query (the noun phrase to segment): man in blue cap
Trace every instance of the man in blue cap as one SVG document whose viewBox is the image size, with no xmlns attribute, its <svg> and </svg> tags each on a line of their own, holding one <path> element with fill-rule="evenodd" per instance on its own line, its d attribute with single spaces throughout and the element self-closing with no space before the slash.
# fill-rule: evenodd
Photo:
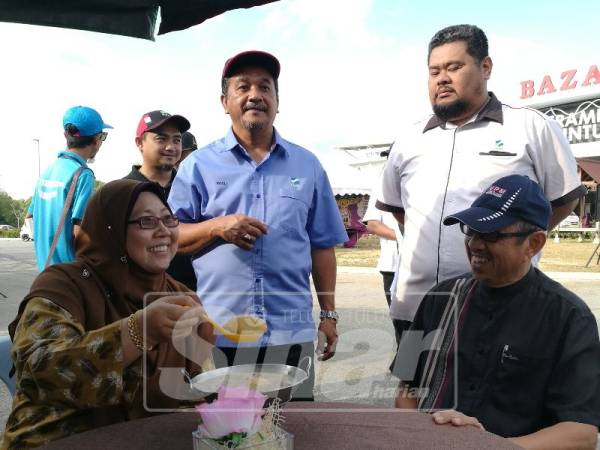
<svg viewBox="0 0 600 450">
<path fill-rule="evenodd" d="M 93 161 L 107 135 L 104 130 L 112 127 L 106 124 L 96 110 L 83 106 L 74 106 L 65 113 L 63 119 L 63 126 L 67 149 L 59 152 L 56 159 L 43 173 L 38 181 L 30 206 L 28 217 L 33 217 L 35 249 L 37 265 L 40 272 L 48 265 L 70 262 L 75 259 L 74 241 L 88 201 L 93 192 L 95 179 L 92 171 L 87 164 Z"/>
<path fill-rule="evenodd" d="M 531 265 L 531 260 L 544 246 L 552 209 L 538 184 L 523 175 L 511 175 L 497 180 L 467 209 L 446 217 L 443 225 L 460 224 L 472 273 L 444 281 L 433 288 L 422 301 L 409 332 L 402 338 L 393 372 L 401 381 L 396 400 L 396 407 L 434 411 L 433 420 L 439 425 L 472 426 L 509 438 L 524 448 L 595 448 L 600 417 L 600 346 L 596 321 L 588 306 L 578 297 Z"/>
</svg>

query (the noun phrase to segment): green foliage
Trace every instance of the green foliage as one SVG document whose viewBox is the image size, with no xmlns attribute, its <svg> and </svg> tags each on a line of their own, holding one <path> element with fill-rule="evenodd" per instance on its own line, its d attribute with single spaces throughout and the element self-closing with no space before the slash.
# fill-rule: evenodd
<svg viewBox="0 0 600 450">
<path fill-rule="evenodd" d="M 17 238 L 18 236 L 18 231 L 24 220 L 28 208 L 32 198 L 25 200 L 13 199 L 5 192 L 0 192 L 0 224 L 6 224 L 14 226 L 17 230 Z"/>
<path fill-rule="evenodd" d="M 233 432 L 218 439 L 214 440 L 227 448 L 234 448 L 238 447 L 247 436 L 247 432 Z"/>
<path fill-rule="evenodd" d="M 0 230 L 0 238 L 19 238 L 20 236 L 19 230 L 18 229 L 14 229 L 12 230 Z"/>
</svg>

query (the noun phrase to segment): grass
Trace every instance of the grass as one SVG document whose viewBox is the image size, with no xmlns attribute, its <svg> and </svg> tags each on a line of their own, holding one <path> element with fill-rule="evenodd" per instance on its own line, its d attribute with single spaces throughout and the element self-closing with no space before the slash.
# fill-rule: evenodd
<svg viewBox="0 0 600 450">
<path fill-rule="evenodd" d="M 583 272 L 600 273 L 600 265 L 596 264 L 597 259 L 597 255 L 593 258 L 589 268 L 585 268 L 585 264 L 597 245 L 590 240 L 579 243 L 574 239 L 562 238 L 559 244 L 555 243 L 549 238 L 544 248 L 540 264 L 540 268 L 547 272 Z M 375 267 L 379 256 L 379 239 L 371 234 L 360 239 L 355 248 L 349 249 L 338 247 L 336 251 L 338 266 L 371 267 Z"/>
</svg>

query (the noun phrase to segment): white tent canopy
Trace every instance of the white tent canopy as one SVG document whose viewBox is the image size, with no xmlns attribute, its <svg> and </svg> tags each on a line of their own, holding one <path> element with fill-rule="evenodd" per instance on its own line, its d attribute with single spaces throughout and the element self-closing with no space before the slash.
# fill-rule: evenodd
<svg viewBox="0 0 600 450">
<path fill-rule="evenodd" d="M 323 157 L 323 154 L 318 154 L 319 158 L 324 167 L 327 172 L 333 191 L 335 195 L 357 195 L 370 194 L 372 185 L 376 181 L 368 177 L 366 173 L 350 166 L 337 154 L 331 157 L 329 155 Z"/>
</svg>

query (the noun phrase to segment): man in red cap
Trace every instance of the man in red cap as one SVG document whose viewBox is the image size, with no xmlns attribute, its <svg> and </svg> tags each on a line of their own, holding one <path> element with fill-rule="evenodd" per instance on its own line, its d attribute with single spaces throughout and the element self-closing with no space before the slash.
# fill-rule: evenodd
<svg viewBox="0 0 600 450">
<path fill-rule="evenodd" d="M 247 51 L 227 59 L 222 74 L 222 105 L 233 124 L 227 136 L 206 146 L 183 162 L 173 183 L 169 203 L 181 221 L 179 247 L 193 254 L 193 264 L 198 280 L 198 293 L 209 315 L 222 325 L 234 316 L 250 314 L 266 320 L 268 329 L 259 341 L 246 345 L 239 345 L 217 337 L 216 366 L 250 363 L 277 363 L 297 366 L 314 354 L 315 325 L 312 318 L 312 300 L 309 278 L 312 274 L 321 310 L 318 348 L 324 360 L 333 356 L 337 339 L 334 295 L 336 274 L 334 246 L 348 239 L 326 173 L 317 159 L 311 152 L 282 138 L 273 126 L 278 109 L 278 78 L 281 66 L 274 56 L 262 51 Z M 309 369 L 310 377 L 295 393 L 296 398 L 308 400 L 313 398 L 314 371 Z M 301 367 L 308 370 L 310 363 Z"/>
<path fill-rule="evenodd" d="M 190 128 L 190 122 L 181 115 L 173 115 L 161 110 L 156 110 L 144 114 L 140 120 L 136 132 L 135 142 L 142 156 L 142 165 L 132 165 L 132 171 L 123 178 L 141 181 L 152 181 L 158 183 L 163 189 L 167 197 L 176 172 L 175 167 L 181 156 L 182 150 L 182 134 Z"/>
<path fill-rule="evenodd" d="M 160 185 L 166 197 L 168 197 L 172 182 L 176 174 L 176 165 L 179 161 L 182 153 L 182 136 L 190 127 L 189 121 L 181 115 L 173 115 L 161 110 L 156 110 L 144 114 L 140 120 L 136 132 L 135 142 L 142 156 L 142 165 L 132 165 L 132 171 L 123 178 L 141 181 L 153 181 Z M 176 255 L 168 270 L 169 274 L 192 290 L 196 291 L 196 278 L 191 266 L 190 257 L 185 255 Z"/>
</svg>

